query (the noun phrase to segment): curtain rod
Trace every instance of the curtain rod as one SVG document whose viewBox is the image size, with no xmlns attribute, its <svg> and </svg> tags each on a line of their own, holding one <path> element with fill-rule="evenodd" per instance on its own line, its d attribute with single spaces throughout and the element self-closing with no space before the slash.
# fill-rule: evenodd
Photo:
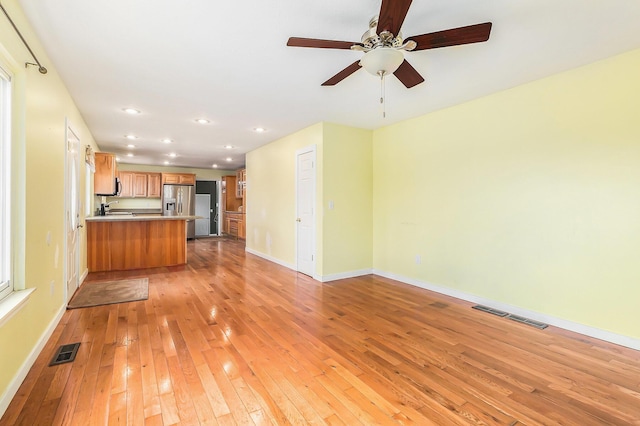
<svg viewBox="0 0 640 426">
<path fill-rule="evenodd" d="M 40 63 L 28 44 L 16 26 L 3 6 L 0 3 L 0 8 L 3 12 L 19 37 L 32 56 L 36 63 L 25 62 L 25 68 L 29 65 L 34 65 L 38 66 L 38 71 L 42 74 L 47 74 L 47 69 L 43 66 Z"/>
</svg>

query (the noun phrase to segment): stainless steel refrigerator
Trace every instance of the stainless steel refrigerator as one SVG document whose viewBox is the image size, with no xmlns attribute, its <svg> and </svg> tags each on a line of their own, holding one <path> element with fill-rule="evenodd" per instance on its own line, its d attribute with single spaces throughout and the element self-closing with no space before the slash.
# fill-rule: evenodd
<svg viewBox="0 0 640 426">
<path fill-rule="evenodd" d="M 162 198 L 163 212 L 163 216 L 195 216 L 195 187 L 192 185 L 177 185 L 165 184 L 163 188 L 163 194 Z M 191 239 L 195 238 L 195 219 L 188 219 L 186 222 L 187 230 L 186 228 L 187 239 Z"/>
</svg>

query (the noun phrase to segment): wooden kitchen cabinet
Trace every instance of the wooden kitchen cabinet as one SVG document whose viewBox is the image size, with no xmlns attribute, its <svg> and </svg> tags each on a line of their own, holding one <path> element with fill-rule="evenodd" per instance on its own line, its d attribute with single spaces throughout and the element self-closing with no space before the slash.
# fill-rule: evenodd
<svg viewBox="0 0 640 426">
<path fill-rule="evenodd" d="M 147 198 L 160 198 L 162 192 L 161 177 L 161 173 L 148 173 L 147 190 Z"/>
<path fill-rule="evenodd" d="M 134 193 L 133 185 L 134 183 L 134 172 L 126 171 L 122 171 L 118 173 L 120 181 L 122 187 L 120 192 L 119 197 L 124 198 L 132 198 Z"/>
<path fill-rule="evenodd" d="M 117 191 L 115 179 L 117 175 L 117 171 L 116 158 L 115 154 L 100 152 L 95 152 L 95 159 L 94 190 L 94 194 L 99 195 L 114 195 Z"/>
<path fill-rule="evenodd" d="M 223 211 L 237 211 L 239 206 L 241 205 L 241 200 L 236 197 L 236 176 L 232 175 L 227 176 L 222 176 L 222 189 Z"/>
<path fill-rule="evenodd" d="M 238 238 L 242 239 L 246 239 L 246 227 L 244 218 L 245 216 L 243 213 L 238 221 Z"/>
<path fill-rule="evenodd" d="M 224 215 L 223 234 L 246 240 L 245 209 L 245 198 L 246 190 L 244 182 L 246 175 L 245 169 L 236 171 L 236 175 L 222 176 L 222 195 Z"/>
<path fill-rule="evenodd" d="M 133 197 L 136 198 L 140 197 L 146 199 L 147 195 L 148 175 L 145 173 L 133 173 Z"/>
<path fill-rule="evenodd" d="M 223 233 L 241 239 L 245 239 L 245 230 L 244 215 L 240 212 L 231 212 L 227 211 L 225 214 L 225 222 L 223 230 Z"/>
<path fill-rule="evenodd" d="M 162 173 L 162 184 L 169 184 L 190 185 L 195 185 L 195 174 L 179 173 Z"/>
<path fill-rule="evenodd" d="M 120 195 L 121 198 L 160 198 L 161 194 L 161 173 L 153 173 L 130 171 L 122 171 L 118 173 L 122 188 Z"/>
<path fill-rule="evenodd" d="M 245 185 L 246 177 L 246 169 L 240 169 L 236 171 L 236 198 L 243 198 L 244 189 Z"/>
</svg>

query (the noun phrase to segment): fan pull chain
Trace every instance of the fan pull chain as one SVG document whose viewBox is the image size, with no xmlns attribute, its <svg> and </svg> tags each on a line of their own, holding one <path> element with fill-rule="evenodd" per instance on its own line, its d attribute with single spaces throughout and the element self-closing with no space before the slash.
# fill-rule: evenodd
<svg viewBox="0 0 640 426">
<path fill-rule="evenodd" d="M 385 84 L 385 72 L 383 71 L 379 71 L 378 74 L 380 75 L 381 81 L 381 92 L 380 101 L 382 113 L 382 117 L 386 119 L 386 108 L 385 99 L 386 95 Z"/>
</svg>

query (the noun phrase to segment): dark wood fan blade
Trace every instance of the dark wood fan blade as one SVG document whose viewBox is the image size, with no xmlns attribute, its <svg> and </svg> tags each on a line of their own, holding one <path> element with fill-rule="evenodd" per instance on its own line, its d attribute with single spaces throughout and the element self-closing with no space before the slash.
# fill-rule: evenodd
<svg viewBox="0 0 640 426">
<path fill-rule="evenodd" d="M 290 37 L 287 43 L 287 46 L 300 47 L 318 48 L 339 49 L 350 49 L 354 45 L 359 43 L 343 41 L 326 40 L 318 39 L 308 38 Z"/>
<path fill-rule="evenodd" d="M 347 67 L 328 80 L 323 83 L 322 82 L 322 86 L 332 86 L 338 83 L 355 72 L 361 68 L 360 64 L 358 60 Z"/>
<path fill-rule="evenodd" d="M 390 32 L 395 36 L 397 36 L 400 30 L 409 8 L 413 0 L 382 0 L 382 2 L 378 20 L 377 33 L 378 34 L 385 30 Z"/>
<path fill-rule="evenodd" d="M 474 43 L 488 41 L 492 25 L 491 21 L 486 23 L 478 24 L 462 27 L 416 36 L 409 37 L 405 40 L 412 40 L 416 42 L 417 46 L 414 51 Z"/>
<path fill-rule="evenodd" d="M 424 79 L 413 66 L 412 67 L 406 59 L 405 59 L 399 67 L 394 73 L 394 74 L 407 88 L 411 88 L 425 81 Z"/>
</svg>

